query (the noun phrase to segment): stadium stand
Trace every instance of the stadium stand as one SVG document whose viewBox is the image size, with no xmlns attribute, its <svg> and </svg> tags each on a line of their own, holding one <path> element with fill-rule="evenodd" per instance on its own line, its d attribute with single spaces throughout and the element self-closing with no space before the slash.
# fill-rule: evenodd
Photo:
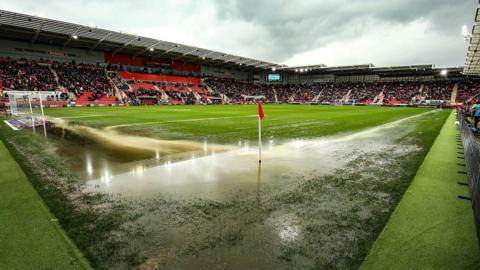
<svg viewBox="0 0 480 270">
<path fill-rule="evenodd" d="M 372 82 L 360 83 L 356 82 L 348 83 L 332 83 L 301 85 L 277 85 L 273 86 L 263 85 L 256 85 L 246 82 L 229 79 L 209 78 L 204 82 L 217 92 L 225 94 L 235 103 L 245 103 L 245 97 L 252 96 L 263 96 L 267 102 L 314 103 L 352 103 L 371 104 L 380 94 L 384 97 L 380 103 L 390 105 L 401 104 L 411 104 L 413 99 L 419 102 L 426 100 L 435 100 L 448 101 L 451 97 L 453 82 L 449 81 L 415 82 L 390 82 L 386 83 L 376 82 Z M 475 92 L 477 88 L 470 83 L 467 87 Z M 465 96 L 464 91 L 461 91 L 460 101 L 463 94 Z"/>
<path fill-rule="evenodd" d="M 477 80 L 469 78 L 468 79 L 462 80 L 458 82 L 458 90 L 456 102 L 466 102 L 477 96 L 479 93 L 480 84 L 480 80 Z"/>
<path fill-rule="evenodd" d="M 49 96 L 49 101 L 69 101 L 68 91 L 78 105 L 91 103 L 108 104 L 120 103 L 136 105 L 175 104 L 206 104 L 223 102 L 245 104 L 259 98 L 268 103 L 273 103 L 364 104 L 395 105 L 402 104 L 419 105 L 429 101 L 465 103 L 475 97 L 478 92 L 479 81 L 471 78 L 452 80 L 373 82 L 335 82 L 303 84 L 272 84 L 256 83 L 230 78 L 207 77 L 203 79 L 197 77 L 121 71 L 96 65 L 52 62 L 21 59 L 0 58 L 0 86 L 5 89 L 16 90 L 49 91 L 59 91 L 57 95 Z"/>
<path fill-rule="evenodd" d="M 454 82 L 450 81 L 429 81 L 423 83 L 422 96 L 429 100 L 449 100 L 451 96 L 453 87 L 454 86 Z"/>
<path fill-rule="evenodd" d="M 34 91 L 54 91 L 57 87 L 54 76 L 47 63 L 43 63 L 32 61 L 28 61 L 25 59 L 19 60 L 15 60 L 8 58 L 0 58 L 0 79 L 2 88 L 5 88 L 15 90 L 19 90 L 28 89 Z"/>
<path fill-rule="evenodd" d="M 105 103 L 116 102 L 116 98 L 106 73 L 105 69 L 99 66 L 83 64 L 75 64 L 55 63 L 52 67 L 58 76 L 58 79 L 60 86 L 64 87 L 76 96 L 76 102 L 79 103 L 91 102 L 96 101 L 100 103 Z"/>
<path fill-rule="evenodd" d="M 384 103 L 388 104 L 393 105 L 401 103 L 409 103 L 414 96 L 418 94 L 419 88 L 418 84 L 414 82 L 396 82 L 390 83 L 385 84 L 385 89 L 383 93 L 384 97 Z"/>
</svg>

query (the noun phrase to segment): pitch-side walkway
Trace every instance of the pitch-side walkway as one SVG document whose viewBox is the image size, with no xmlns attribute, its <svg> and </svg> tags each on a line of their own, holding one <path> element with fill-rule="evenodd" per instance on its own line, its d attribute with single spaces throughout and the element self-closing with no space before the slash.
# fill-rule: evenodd
<svg viewBox="0 0 480 270">
<path fill-rule="evenodd" d="M 77 249 L 67 237 L 48 210 L 19 166 L 0 140 L 0 269 L 90 269 L 90 268 Z"/>
<path fill-rule="evenodd" d="M 457 157 L 462 155 L 457 153 L 456 137 L 458 130 L 455 125 L 455 116 L 453 112 L 445 124 L 409 188 L 400 202 L 383 231 L 374 244 L 369 254 L 360 269 L 364 270 L 379 269 L 480 269 L 480 252 L 476 236 L 472 210 L 470 202 L 457 198 L 458 194 L 469 197 L 468 187 L 456 184 L 460 182 L 466 182 L 466 175 L 457 173 L 466 169 L 458 164 L 465 161 Z"/>
</svg>

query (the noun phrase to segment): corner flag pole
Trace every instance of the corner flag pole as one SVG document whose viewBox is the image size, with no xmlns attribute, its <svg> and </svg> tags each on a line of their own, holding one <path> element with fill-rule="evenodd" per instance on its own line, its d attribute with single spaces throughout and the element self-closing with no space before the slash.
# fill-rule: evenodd
<svg viewBox="0 0 480 270">
<path fill-rule="evenodd" d="M 259 102 L 258 105 L 258 130 L 259 148 L 259 163 L 261 163 L 262 157 L 262 148 L 261 131 L 261 124 L 264 117 L 264 113 L 263 108 L 261 102 Z"/>
<path fill-rule="evenodd" d="M 260 115 L 258 118 L 258 132 L 259 136 L 258 134 L 259 146 L 259 163 L 261 163 L 262 155 L 262 149 L 261 132 L 261 120 L 262 122 Z"/>
</svg>

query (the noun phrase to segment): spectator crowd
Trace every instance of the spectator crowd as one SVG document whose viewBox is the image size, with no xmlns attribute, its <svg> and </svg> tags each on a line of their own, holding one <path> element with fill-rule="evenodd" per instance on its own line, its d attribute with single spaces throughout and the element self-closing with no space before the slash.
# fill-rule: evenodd
<svg viewBox="0 0 480 270">
<path fill-rule="evenodd" d="M 88 97 L 88 101 L 94 101 L 105 97 L 109 97 L 113 95 L 113 89 L 110 84 L 104 68 L 96 65 L 81 64 L 63 63 L 56 63 L 52 66 L 58 76 L 59 84 L 65 87 L 70 92 L 74 94 L 78 99 L 86 93 L 88 92 L 92 93 L 84 96 Z"/>
<path fill-rule="evenodd" d="M 7 58 L 0 58 L 0 89 L 42 91 L 49 91 L 58 93 L 47 98 L 52 101 L 63 101 L 74 95 L 76 99 L 88 102 L 108 99 L 116 102 L 116 97 L 121 97 L 121 102 L 137 105 L 148 104 L 162 104 L 168 101 L 174 104 L 219 103 L 227 101 L 231 103 L 248 103 L 260 99 L 272 103 L 359 103 L 368 104 L 373 102 L 387 104 L 409 104 L 413 103 L 417 104 L 429 100 L 449 102 L 456 90 L 456 102 L 466 103 L 478 94 L 480 80 L 469 78 L 458 80 L 380 82 L 330 82 L 306 84 L 261 84 L 227 78 L 218 78 L 208 77 L 199 84 L 177 82 L 125 80 L 114 70 L 107 72 L 105 68 L 99 65 L 51 62 L 41 61 L 18 60 Z"/>
<path fill-rule="evenodd" d="M 15 60 L 8 58 L 0 58 L 0 78 L 1 86 L 8 89 L 17 90 L 46 91 L 55 91 L 57 87 L 53 74 L 48 65 L 42 64 L 34 61 L 20 60 Z"/>
</svg>

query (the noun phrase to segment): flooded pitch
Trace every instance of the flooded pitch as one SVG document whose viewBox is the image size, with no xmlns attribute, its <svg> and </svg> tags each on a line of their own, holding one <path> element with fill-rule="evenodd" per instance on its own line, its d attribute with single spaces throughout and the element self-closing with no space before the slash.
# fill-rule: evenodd
<svg viewBox="0 0 480 270">
<path fill-rule="evenodd" d="M 119 232 L 129 243 L 121 249 L 135 252 L 138 256 L 140 269 L 314 269 L 325 268 L 344 269 L 356 266 L 366 251 L 364 247 L 380 230 L 399 197 L 395 186 L 408 186 L 412 172 L 406 170 L 423 150 L 414 136 L 422 133 L 422 126 L 432 121 L 442 121 L 437 110 L 355 133 L 307 140 L 301 139 L 282 141 L 270 138 L 264 143 L 263 162 L 259 166 L 257 144 L 241 140 L 235 145 L 218 145 L 208 142 L 165 141 L 117 133 L 112 130 L 99 130 L 82 126 L 70 126 L 64 123 L 57 124 L 59 129 L 67 130 L 75 140 L 57 131 L 57 136 L 49 136 L 56 147 L 55 152 L 68 159 L 72 170 L 79 176 L 84 193 L 103 193 L 111 195 L 116 203 L 128 205 L 128 210 L 137 218 L 125 222 Z M 116 259 L 105 266 L 111 268 L 130 268 L 124 260 Z M 78 138 L 85 138 L 80 144 Z"/>
</svg>

